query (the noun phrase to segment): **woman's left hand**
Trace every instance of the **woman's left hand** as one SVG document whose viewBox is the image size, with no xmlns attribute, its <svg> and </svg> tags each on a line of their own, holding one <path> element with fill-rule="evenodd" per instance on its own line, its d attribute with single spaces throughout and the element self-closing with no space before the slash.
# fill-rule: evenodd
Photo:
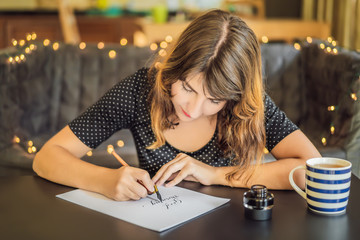
<svg viewBox="0 0 360 240">
<path fill-rule="evenodd" d="M 194 181 L 199 182 L 204 185 L 210 185 L 214 183 L 215 173 L 216 168 L 199 161 L 183 153 L 179 153 L 174 159 L 162 166 L 153 178 L 153 182 L 159 186 L 170 180 L 171 181 L 165 184 L 166 187 L 170 187 L 175 185 L 179 183 L 183 180 Z"/>
</svg>

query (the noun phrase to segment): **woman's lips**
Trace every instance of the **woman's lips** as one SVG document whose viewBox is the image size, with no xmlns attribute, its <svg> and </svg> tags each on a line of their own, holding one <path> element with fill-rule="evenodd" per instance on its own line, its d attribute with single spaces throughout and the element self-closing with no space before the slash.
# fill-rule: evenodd
<svg viewBox="0 0 360 240">
<path fill-rule="evenodd" d="M 188 114 L 181 108 L 185 116 L 189 117 L 190 118 L 192 117 Z"/>
</svg>

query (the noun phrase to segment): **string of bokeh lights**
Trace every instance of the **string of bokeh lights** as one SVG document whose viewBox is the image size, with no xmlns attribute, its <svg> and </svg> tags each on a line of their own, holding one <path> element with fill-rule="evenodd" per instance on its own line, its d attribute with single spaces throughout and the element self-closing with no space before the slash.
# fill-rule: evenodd
<svg viewBox="0 0 360 240">
<path fill-rule="evenodd" d="M 52 41 L 48 39 L 44 39 L 42 42 L 36 41 L 37 37 L 36 33 L 31 33 L 26 34 L 26 38 L 19 40 L 13 39 L 12 42 L 13 47 L 16 47 L 18 51 L 8 54 L 7 63 L 11 65 L 16 64 L 20 64 L 26 61 L 27 56 L 31 55 L 35 51 L 37 50 L 37 45 L 41 44 L 45 47 L 49 47 L 54 51 L 58 51 L 62 45 L 57 41 Z M 149 44 L 149 48 L 153 51 L 157 51 L 158 54 L 163 57 L 167 55 L 167 49 L 173 41 L 173 37 L 169 35 L 165 37 L 165 39 L 157 43 L 153 43 Z M 319 48 L 324 50 L 324 53 L 336 55 L 339 53 L 339 48 L 336 41 L 331 37 L 330 37 L 318 44 Z M 350 97 L 353 101 L 357 101 L 359 97 L 359 89 L 354 88 L 356 81 L 360 82 L 360 72 L 354 79 L 349 89 L 349 95 L 345 97 Z M 26 144 L 28 153 L 32 154 L 37 152 L 37 149 L 34 145 L 32 140 L 28 140 Z M 117 55 L 116 49 L 108 49 L 108 57 L 111 59 L 115 59 Z M 327 107 L 327 112 L 338 112 L 340 105 L 337 105 L 331 105 Z M 329 129 L 330 135 L 334 135 L 336 130 L 335 122 L 331 122 Z M 120 46 L 126 46 L 129 41 L 125 38 L 121 38 L 119 42 Z M 100 51 L 105 48 L 106 44 L 101 41 L 97 43 L 97 47 Z M 82 42 L 78 44 L 79 50 L 85 50 L 87 46 L 86 42 Z M 326 147 L 327 141 L 326 134 L 321 135 L 321 143 Z M 259 41 L 263 44 L 269 43 L 268 37 L 262 36 Z M 301 45 L 299 42 L 295 42 L 293 46 L 296 50 L 301 51 Z M 14 136 L 12 142 L 18 144 L 21 142 L 20 137 Z M 125 143 L 121 140 L 117 140 L 117 147 L 123 147 Z M 311 44 L 314 40 L 310 37 L 306 37 L 306 42 Z M 107 150 L 110 155 L 111 153 L 112 145 L 108 145 Z M 92 151 L 88 151 L 87 155 L 92 157 Z M 268 153 L 268 149 L 264 149 L 264 153 Z"/>
</svg>

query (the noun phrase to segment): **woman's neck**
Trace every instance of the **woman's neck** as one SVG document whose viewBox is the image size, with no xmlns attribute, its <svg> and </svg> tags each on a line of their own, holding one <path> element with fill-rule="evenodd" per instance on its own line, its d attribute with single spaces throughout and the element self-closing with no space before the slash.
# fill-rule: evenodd
<svg viewBox="0 0 360 240">
<path fill-rule="evenodd" d="M 193 152 L 198 150 L 205 146 L 211 139 L 215 133 L 217 120 L 217 116 L 213 116 L 209 117 L 205 117 L 193 120 L 194 121 L 185 121 L 177 120 L 176 123 L 174 118 L 174 127 L 164 131 L 164 136 L 167 142 L 174 147 L 182 151 L 187 152 Z"/>
</svg>

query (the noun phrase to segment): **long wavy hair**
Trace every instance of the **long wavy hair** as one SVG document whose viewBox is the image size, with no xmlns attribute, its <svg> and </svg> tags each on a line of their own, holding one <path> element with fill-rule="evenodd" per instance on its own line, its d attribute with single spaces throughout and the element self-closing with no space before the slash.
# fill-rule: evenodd
<svg viewBox="0 0 360 240">
<path fill-rule="evenodd" d="M 149 71 L 149 77 L 152 76 L 154 84 L 150 94 L 152 128 L 157 140 L 147 149 L 156 149 L 165 143 L 163 131 L 172 127 L 172 123 L 168 118 L 176 113 L 171 100 L 171 85 L 179 80 L 184 81 L 189 74 L 200 73 L 204 76 L 204 86 L 212 97 L 227 100 L 224 108 L 217 114 L 218 145 L 225 155 L 231 159 L 231 164 L 239 167 L 226 175 L 226 179 L 231 183 L 233 179 L 239 179 L 243 177 L 248 182 L 256 166 L 260 165 L 265 145 L 264 104 L 264 94 L 262 78 L 260 46 L 254 33 L 242 19 L 227 12 L 219 10 L 212 10 L 195 19 L 183 32 L 166 57 L 155 60 Z"/>
</svg>

